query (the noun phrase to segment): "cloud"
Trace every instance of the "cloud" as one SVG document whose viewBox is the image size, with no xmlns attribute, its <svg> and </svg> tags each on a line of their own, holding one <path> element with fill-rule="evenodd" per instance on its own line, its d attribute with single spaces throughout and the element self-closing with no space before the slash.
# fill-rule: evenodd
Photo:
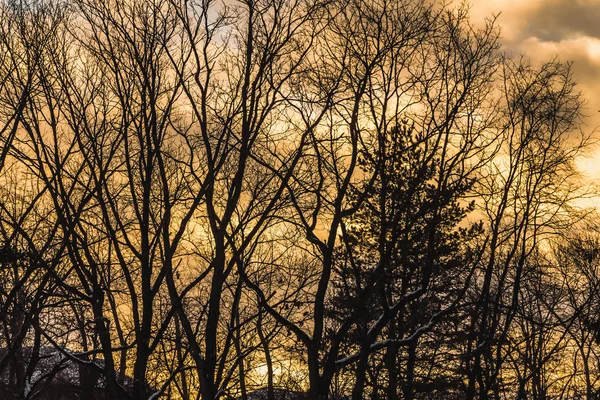
<svg viewBox="0 0 600 400">
<path fill-rule="evenodd" d="M 503 35 L 506 42 L 519 42 L 535 36 L 543 41 L 557 41 L 584 36 L 600 38 L 600 0 L 478 0 L 473 2 L 472 15 L 477 19 L 497 13 L 501 14 L 499 21 L 503 28 Z"/>
<path fill-rule="evenodd" d="M 517 44 L 513 44 L 511 51 L 519 52 L 528 55 L 533 61 L 542 61 L 557 57 L 563 61 L 573 61 L 575 74 L 579 77 L 578 81 L 582 84 L 591 85 L 595 84 L 600 78 L 600 38 L 585 36 L 563 39 L 556 41 L 543 40 L 537 37 L 532 36 Z"/>
<path fill-rule="evenodd" d="M 472 17 L 476 24 L 492 14 L 501 13 L 497 21 L 502 30 L 503 50 L 517 54 L 524 54 L 536 62 L 557 58 L 562 61 L 572 61 L 574 77 L 587 102 L 584 112 L 586 116 L 584 130 L 588 132 L 595 131 L 594 137 L 600 138 L 600 112 L 600 0 L 473 0 Z M 579 166 L 591 179 L 600 183 L 600 148 L 596 147 L 589 156 L 578 161 Z M 600 196 L 594 199 L 600 210 Z"/>
<path fill-rule="evenodd" d="M 472 15 L 475 21 L 499 12 L 498 23 L 502 30 L 504 50 L 510 53 L 524 54 L 536 62 L 557 58 L 562 61 L 572 61 L 575 79 L 588 102 L 586 113 L 590 118 L 586 121 L 590 128 L 600 125 L 600 53 L 600 0 L 477 0 L 473 2 Z"/>
<path fill-rule="evenodd" d="M 547 0 L 538 3 L 537 9 L 532 12 L 525 15 L 527 21 L 520 33 L 521 38 L 536 37 L 544 41 L 557 41 L 585 36 L 589 37 L 600 38 L 600 0 Z"/>
</svg>

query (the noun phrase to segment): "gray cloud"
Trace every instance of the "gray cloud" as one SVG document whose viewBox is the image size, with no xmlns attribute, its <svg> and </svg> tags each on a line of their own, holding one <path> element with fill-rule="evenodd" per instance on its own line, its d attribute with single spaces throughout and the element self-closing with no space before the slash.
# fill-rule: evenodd
<svg viewBox="0 0 600 400">
<path fill-rule="evenodd" d="M 521 40 L 533 36 L 545 41 L 558 41 L 581 36 L 600 37 L 600 1 L 570 0 L 547 0 L 540 3 L 535 11 L 527 15 L 523 15 L 522 30 L 519 35 Z"/>
<path fill-rule="evenodd" d="M 509 52 L 525 54 L 535 62 L 540 62 L 557 57 L 562 61 L 572 61 L 574 77 L 586 100 L 585 115 L 585 125 L 581 128 L 587 132 L 594 132 L 594 136 L 600 140 L 600 80 L 600 0 L 473 0 L 475 17 L 481 20 L 484 16 L 499 12 L 501 13 L 497 22 L 502 27 L 504 50 Z M 596 146 L 587 157 L 581 158 L 578 163 L 583 172 L 600 184 L 600 146 Z M 600 195 L 594 199 L 594 206 L 600 210 Z"/>
</svg>

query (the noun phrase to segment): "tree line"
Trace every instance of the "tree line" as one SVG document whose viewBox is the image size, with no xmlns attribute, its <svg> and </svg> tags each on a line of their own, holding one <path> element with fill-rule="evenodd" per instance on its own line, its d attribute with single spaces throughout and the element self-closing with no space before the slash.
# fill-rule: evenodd
<svg viewBox="0 0 600 400">
<path fill-rule="evenodd" d="M 600 229 L 597 217 L 577 201 L 593 192 L 581 179 L 575 164 L 593 142 L 583 127 L 584 101 L 575 84 L 570 64 L 555 59 L 540 63 L 500 51 L 500 30 L 493 16 L 474 26 L 466 4 L 385 0 L 4 0 L 0 7 L 0 331 L 0 379 L 18 399 L 31 399 L 47 380 L 35 371 L 41 348 L 52 347 L 64 358 L 98 371 L 105 399 L 244 399 L 260 388 L 273 400 L 278 389 L 305 392 L 310 399 L 592 399 L 600 396 Z"/>
</svg>

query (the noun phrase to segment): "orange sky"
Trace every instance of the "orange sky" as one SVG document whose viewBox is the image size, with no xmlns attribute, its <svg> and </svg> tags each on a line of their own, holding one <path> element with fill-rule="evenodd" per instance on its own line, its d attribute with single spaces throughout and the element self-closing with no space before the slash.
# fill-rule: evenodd
<svg viewBox="0 0 600 400">
<path fill-rule="evenodd" d="M 480 22 L 487 16 L 500 12 L 498 22 L 502 29 L 504 50 L 515 54 L 524 53 L 534 61 L 540 61 L 556 57 L 563 61 L 574 61 L 573 68 L 576 80 L 587 101 L 585 112 L 587 116 L 584 130 L 589 132 L 600 126 L 600 0 L 472 0 L 472 15 L 474 24 Z M 600 147 L 594 150 L 588 159 L 580 161 L 580 165 L 590 178 L 600 184 Z M 600 139 L 600 130 L 595 136 Z"/>
</svg>

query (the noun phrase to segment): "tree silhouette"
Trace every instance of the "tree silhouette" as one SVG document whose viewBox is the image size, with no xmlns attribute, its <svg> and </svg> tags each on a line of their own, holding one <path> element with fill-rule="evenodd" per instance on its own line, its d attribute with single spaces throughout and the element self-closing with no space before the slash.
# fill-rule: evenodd
<svg viewBox="0 0 600 400">
<path fill-rule="evenodd" d="M 468 4 L 380 0 L 246 0 L 220 3 L 213 0 L 3 0 L 0 7 L 0 395 L 21 400 L 65 395 L 107 399 L 249 399 L 262 398 L 355 399 L 594 398 L 598 393 L 598 338 L 595 214 L 577 207 L 576 200 L 589 193 L 575 165 L 591 142 L 582 125 L 584 100 L 576 89 L 571 66 L 556 59 L 537 64 L 501 53 L 499 29 L 494 18 L 473 26 Z"/>
</svg>

